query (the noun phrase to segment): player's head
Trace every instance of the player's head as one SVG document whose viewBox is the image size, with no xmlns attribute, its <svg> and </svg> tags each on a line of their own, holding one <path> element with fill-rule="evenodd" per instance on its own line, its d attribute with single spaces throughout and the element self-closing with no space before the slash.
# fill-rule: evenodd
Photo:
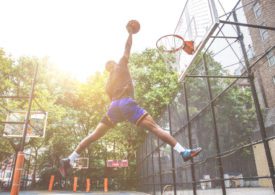
<svg viewBox="0 0 275 195">
<path fill-rule="evenodd" d="M 109 72 L 111 72 L 114 67 L 116 64 L 116 62 L 112 60 L 108 61 L 107 61 L 105 65 L 105 70 Z"/>
</svg>

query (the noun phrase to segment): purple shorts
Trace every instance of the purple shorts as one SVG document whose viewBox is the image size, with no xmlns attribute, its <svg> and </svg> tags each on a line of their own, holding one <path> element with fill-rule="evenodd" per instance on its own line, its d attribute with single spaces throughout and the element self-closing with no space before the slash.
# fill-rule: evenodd
<svg viewBox="0 0 275 195">
<path fill-rule="evenodd" d="M 147 115 L 147 112 L 136 103 L 132 98 L 128 97 L 117 100 L 112 101 L 109 107 L 106 115 L 102 120 L 103 123 L 109 126 L 113 126 L 118 123 L 127 120 L 132 123 L 138 125 L 141 120 Z"/>
</svg>

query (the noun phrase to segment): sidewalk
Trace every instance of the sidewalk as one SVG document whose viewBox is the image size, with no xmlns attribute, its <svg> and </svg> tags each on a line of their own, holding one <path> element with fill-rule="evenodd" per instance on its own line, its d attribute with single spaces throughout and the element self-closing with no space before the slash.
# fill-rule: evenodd
<svg viewBox="0 0 275 195">
<path fill-rule="evenodd" d="M 226 194 L 229 195 L 275 195 L 275 194 L 272 188 L 226 188 Z M 197 195 L 222 195 L 222 190 L 220 189 L 209 189 L 205 190 L 197 190 Z M 189 190 L 191 191 L 178 191 L 178 194 L 183 195 L 193 195 L 193 191 Z"/>
</svg>

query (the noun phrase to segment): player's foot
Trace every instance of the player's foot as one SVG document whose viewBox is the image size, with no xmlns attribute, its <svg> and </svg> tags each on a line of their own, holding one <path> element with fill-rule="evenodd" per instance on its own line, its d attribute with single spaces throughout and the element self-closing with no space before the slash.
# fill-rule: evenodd
<svg viewBox="0 0 275 195">
<path fill-rule="evenodd" d="M 200 147 L 196 147 L 198 148 L 191 149 L 187 149 L 183 152 L 181 152 L 181 155 L 184 161 L 185 162 L 191 159 L 199 154 L 202 150 L 202 148 Z"/>
<path fill-rule="evenodd" d="M 70 160 L 69 158 L 65 158 L 60 160 L 60 164 L 59 171 L 63 178 L 64 178 L 66 177 L 69 170 L 70 168 L 71 170 Z"/>
</svg>

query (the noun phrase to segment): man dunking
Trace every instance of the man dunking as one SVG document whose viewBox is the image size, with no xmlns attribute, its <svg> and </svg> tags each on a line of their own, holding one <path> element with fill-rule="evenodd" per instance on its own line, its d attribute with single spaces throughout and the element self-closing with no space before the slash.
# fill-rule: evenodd
<svg viewBox="0 0 275 195">
<path fill-rule="evenodd" d="M 130 52 L 132 45 L 132 37 L 135 32 L 132 26 L 128 23 L 126 27 L 129 34 L 126 43 L 124 53 L 118 64 L 114 61 L 108 61 L 105 66 L 105 70 L 109 72 L 109 76 L 108 81 L 106 87 L 106 91 L 111 100 L 111 103 L 106 114 L 93 132 L 82 140 L 73 153 L 67 158 L 61 160 L 59 170 L 62 176 L 66 177 L 67 172 L 72 166 L 75 160 L 79 157 L 81 152 L 93 142 L 97 140 L 107 133 L 106 132 L 120 122 L 128 120 L 128 121 L 141 127 L 147 129 L 162 140 L 172 146 L 182 157 L 184 161 L 190 160 L 192 158 L 196 156 L 200 153 L 202 149 L 200 147 L 192 149 L 185 148 L 178 143 L 174 137 L 164 131 L 153 119 L 148 113 L 135 102 L 134 97 L 134 90 L 132 81 L 128 66 L 128 61 L 130 56 Z"/>
</svg>

